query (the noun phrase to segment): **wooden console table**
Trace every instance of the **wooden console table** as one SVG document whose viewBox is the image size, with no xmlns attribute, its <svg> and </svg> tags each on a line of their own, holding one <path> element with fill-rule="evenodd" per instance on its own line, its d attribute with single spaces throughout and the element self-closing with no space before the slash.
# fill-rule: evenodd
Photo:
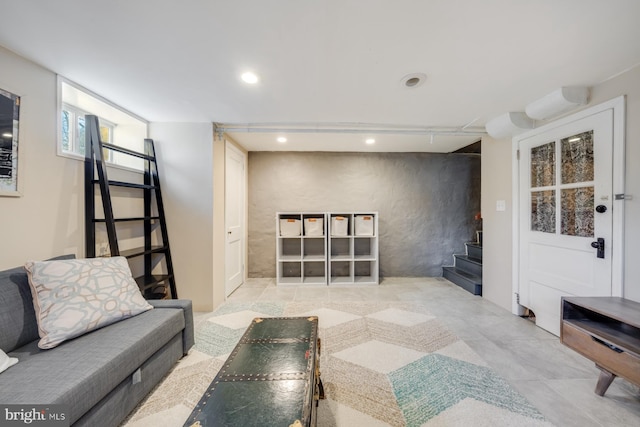
<svg viewBox="0 0 640 427">
<path fill-rule="evenodd" d="M 601 371 L 595 390 L 596 394 L 602 397 L 616 376 L 622 377 L 636 385 L 640 386 L 640 303 L 616 297 L 562 297 L 562 314 L 560 338 L 561 342 L 594 362 Z"/>
</svg>

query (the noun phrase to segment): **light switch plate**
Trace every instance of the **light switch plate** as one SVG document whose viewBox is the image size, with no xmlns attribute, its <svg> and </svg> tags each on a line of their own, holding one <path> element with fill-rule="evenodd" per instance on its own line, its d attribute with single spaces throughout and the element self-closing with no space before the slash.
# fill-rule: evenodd
<svg viewBox="0 0 640 427">
<path fill-rule="evenodd" d="M 496 203 L 496 211 L 506 211 L 506 201 L 504 200 L 497 200 Z"/>
</svg>

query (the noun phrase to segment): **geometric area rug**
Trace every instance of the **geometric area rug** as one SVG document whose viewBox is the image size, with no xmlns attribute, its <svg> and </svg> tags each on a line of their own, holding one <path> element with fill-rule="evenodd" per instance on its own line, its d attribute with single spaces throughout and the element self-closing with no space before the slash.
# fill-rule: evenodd
<svg viewBox="0 0 640 427">
<path fill-rule="evenodd" d="M 222 305 L 206 319 L 197 323 L 195 346 L 129 417 L 122 425 L 128 427 L 165 426 L 181 427 L 254 317 L 305 316 L 316 315 L 319 319 L 319 334 L 322 342 L 320 369 L 327 399 L 320 402 L 318 410 L 318 426 L 380 427 L 467 426 L 517 426 L 548 427 L 552 426 L 531 404 L 498 375 L 463 341 L 456 336 L 422 305 L 414 302 L 229 302 Z"/>
</svg>

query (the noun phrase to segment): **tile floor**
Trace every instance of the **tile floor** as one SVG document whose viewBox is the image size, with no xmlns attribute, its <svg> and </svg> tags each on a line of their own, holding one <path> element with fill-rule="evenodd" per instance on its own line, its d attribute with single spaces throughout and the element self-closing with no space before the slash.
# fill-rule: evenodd
<svg viewBox="0 0 640 427">
<path fill-rule="evenodd" d="M 274 279 L 250 279 L 229 297 L 229 301 L 420 301 L 445 324 L 462 339 L 498 373 L 531 402 L 550 421 L 560 427 L 569 426 L 640 426 L 640 389 L 618 377 L 603 398 L 593 392 L 599 372 L 591 362 L 561 344 L 558 338 L 535 326 L 532 322 L 513 315 L 502 308 L 480 297 L 474 296 L 442 278 L 386 278 L 379 286 L 359 287 L 314 287 L 298 286 L 276 287 Z M 195 322 L 203 321 L 209 313 L 196 313 Z"/>
</svg>

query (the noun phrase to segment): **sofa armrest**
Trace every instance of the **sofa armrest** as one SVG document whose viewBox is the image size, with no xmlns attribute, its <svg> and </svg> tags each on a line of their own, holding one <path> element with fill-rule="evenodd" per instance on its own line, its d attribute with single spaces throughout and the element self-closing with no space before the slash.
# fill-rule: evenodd
<svg viewBox="0 0 640 427">
<path fill-rule="evenodd" d="M 192 301 L 183 299 L 174 299 L 170 300 L 148 300 L 149 304 L 158 309 L 165 308 L 180 308 L 184 311 L 185 327 L 183 331 L 183 355 L 186 356 L 189 350 L 195 343 L 194 334 L 194 327 L 192 305 Z"/>
</svg>

